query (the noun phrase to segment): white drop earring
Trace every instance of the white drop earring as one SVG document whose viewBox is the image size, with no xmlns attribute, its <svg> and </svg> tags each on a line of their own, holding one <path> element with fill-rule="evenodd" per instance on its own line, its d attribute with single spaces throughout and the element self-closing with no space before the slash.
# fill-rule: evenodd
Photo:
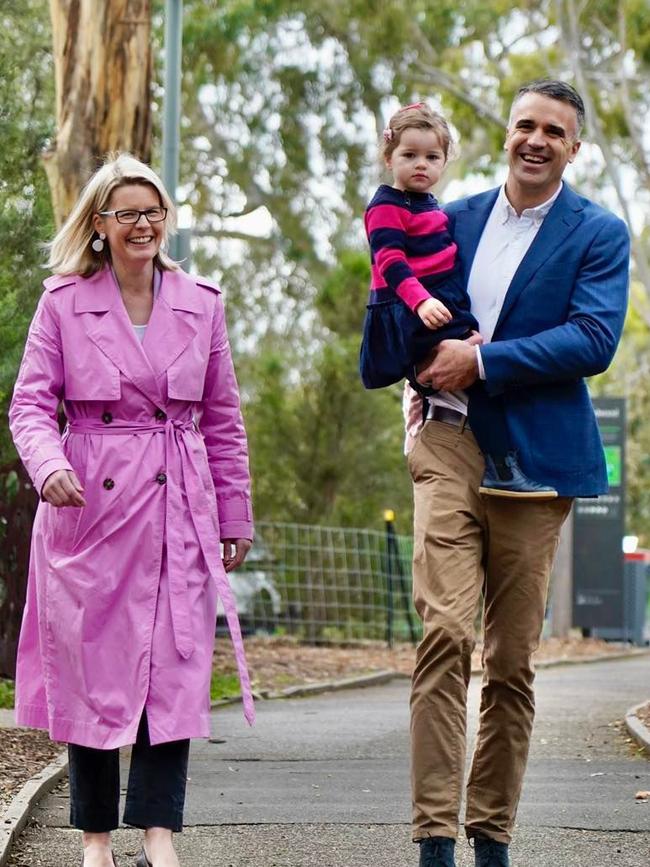
<svg viewBox="0 0 650 867">
<path fill-rule="evenodd" d="M 93 240 L 91 246 L 93 250 L 97 253 L 101 253 L 104 248 L 104 240 L 106 237 L 105 233 L 98 233 L 98 237 Z"/>
</svg>

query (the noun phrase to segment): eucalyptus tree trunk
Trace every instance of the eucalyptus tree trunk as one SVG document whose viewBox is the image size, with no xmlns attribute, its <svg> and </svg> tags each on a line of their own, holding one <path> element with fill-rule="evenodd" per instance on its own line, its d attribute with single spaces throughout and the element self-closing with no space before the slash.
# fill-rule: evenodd
<svg viewBox="0 0 650 867">
<path fill-rule="evenodd" d="M 61 225 L 71 210 L 85 182 L 107 153 L 114 151 L 128 151 L 149 162 L 151 142 L 151 0 L 50 0 L 55 70 L 57 134 L 52 146 L 44 156 L 57 225 Z"/>
</svg>

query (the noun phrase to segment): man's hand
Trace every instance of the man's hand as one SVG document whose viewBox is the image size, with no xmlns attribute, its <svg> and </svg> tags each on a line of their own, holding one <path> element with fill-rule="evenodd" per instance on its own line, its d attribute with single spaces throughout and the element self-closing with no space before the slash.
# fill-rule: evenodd
<svg viewBox="0 0 650 867">
<path fill-rule="evenodd" d="M 223 539 L 223 562 L 224 568 L 227 573 L 232 571 L 242 564 L 253 543 L 247 539 L 239 538 L 237 539 Z"/>
<path fill-rule="evenodd" d="M 442 340 L 438 346 L 435 357 L 432 362 L 418 373 L 417 380 L 423 385 L 430 385 L 435 389 L 452 391 L 465 389 L 474 383 L 479 373 L 475 345 L 469 341 L 464 341 L 453 339 Z"/>
</svg>

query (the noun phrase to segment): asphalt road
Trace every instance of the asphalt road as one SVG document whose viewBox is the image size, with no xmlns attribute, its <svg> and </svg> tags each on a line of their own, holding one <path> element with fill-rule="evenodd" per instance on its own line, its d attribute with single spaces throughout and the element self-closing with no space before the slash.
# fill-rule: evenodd
<svg viewBox="0 0 650 867">
<path fill-rule="evenodd" d="M 248 730 L 237 705 L 215 713 L 213 741 L 193 744 L 186 815 L 187 831 L 176 840 L 184 867 L 354 867 L 416 867 L 418 849 L 409 842 L 408 741 L 408 682 L 396 680 L 387 686 L 258 704 L 258 724 Z M 650 802 L 636 802 L 636 791 L 650 789 L 650 762 L 631 747 L 617 725 L 627 709 L 650 694 L 650 656 L 542 670 L 537 679 L 537 714 L 528 772 L 511 853 L 513 867 L 650 867 Z M 48 867 L 78 866 L 78 836 L 67 828 L 67 793 L 65 788 L 47 798 L 35 816 L 39 824 L 27 832 L 11 864 Z M 114 835 L 119 865 L 133 865 L 139 838 L 136 832 L 124 829 Z M 471 687 L 470 730 L 476 727 L 479 681 L 475 678 Z M 464 842 L 458 845 L 457 867 L 471 867 L 474 855 Z"/>
</svg>

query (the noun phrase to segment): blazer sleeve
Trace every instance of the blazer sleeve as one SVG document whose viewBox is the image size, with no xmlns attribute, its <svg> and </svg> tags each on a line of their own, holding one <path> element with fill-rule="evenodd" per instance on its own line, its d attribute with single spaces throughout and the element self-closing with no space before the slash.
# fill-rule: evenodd
<svg viewBox="0 0 650 867">
<path fill-rule="evenodd" d="M 607 369 L 613 357 L 623 329 L 628 297 L 630 242 L 626 225 L 612 214 L 597 233 L 586 253 L 573 288 L 566 322 L 532 336 L 493 342 L 482 346 L 480 350 L 486 374 L 486 389 L 494 396 L 514 387 L 571 380 L 595 375 Z"/>
<path fill-rule="evenodd" d="M 47 291 L 42 295 L 29 330 L 26 345 L 9 410 L 9 425 L 17 451 L 39 495 L 48 476 L 58 470 L 73 470 L 64 453 L 57 415 L 59 406 L 63 396 L 64 369 L 58 318 L 51 293 Z"/>
<path fill-rule="evenodd" d="M 213 315 L 210 353 L 201 405 L 200 429 L 204 437 L 210 469 L 216 493 L 221 539 L 253 538 L 253 525 L 247 440 L 240 408 L 239 392 L 234 370 L 225 322 L 225 313 L 222 298 L 218 294 Z"/>
</svg>

